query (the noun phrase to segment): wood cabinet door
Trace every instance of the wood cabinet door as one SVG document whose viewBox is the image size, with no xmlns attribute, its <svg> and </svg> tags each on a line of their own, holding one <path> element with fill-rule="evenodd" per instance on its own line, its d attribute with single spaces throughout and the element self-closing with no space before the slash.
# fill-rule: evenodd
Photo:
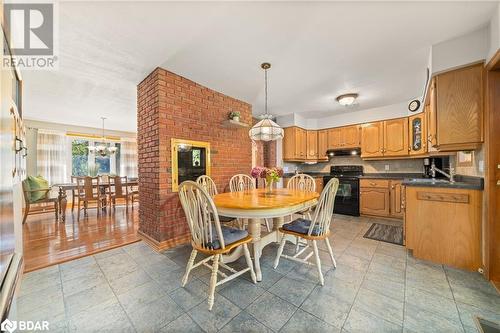
<svg viewBox="0 0 500 333">
<path fill-rule="evenodd" d="M 323 178 L 321 177 L 317 177 L 319 178 L 315 178 L 316 188 L 317 189 L 315 189 L 317 193 L 321 193 L 323 189 Z"/>
<path fill-rule="evenodd" d="M 322 130 L 318 131 L 318 159 L 324 160 L 328 160 L 327 152 L 328 148 L 328 130 Z"/>
<path fill-rule="evenodd" d="M 342 128 L 342 147 L 345 148 L 356 148 L 360 147 L 360 127 L 357 125 L 352 125 L 354 126 L 350 126 Z"/>
<path fill-rule="evenodd" d="M 390 216 L 393 217 L 398 218 L 402 218 L 403 216 L 402 202 L 403 200 L 402 186 L 401 181 L 391 180 L 390 185 L 390 191 L 389 195 L 390 205 Z"/>
<path fill-rule="evenodd" d="M 375 188 L 360 188 L 360 210 L 361 214 L 372 215 L 377 216 L 386 217 L 390 215 L 389 199 L 389 189 Z"/>
<path fill-rule="evenodd" d="M 384 121 L 384 145 L 383 152 L 384 156 L 390 157 L 395 156 L 406 156 L 409 154 L 408 137 L 408 118 L 404 118 Z"/>
<path fill-rule="evenodd" d="M 429 94 L 429 98 L 428 113 L 428 141 L 431 147 L 435 147 L 437 144 L 437 114 L 436 91 L 436 83 L 434 78 L 431 83 Z"/>
<path fill-rule="evenodd" d="M 333 128 L 328 130 L 328 149 L 337 149 L 341 148 L 341 132 L 342 134 L 341 128 Z"/>
<path fill-rule="evenodd" d="M 306 159 L 311 160 L 317 160 L 318 158 L 318 131 L 312 130 L 307 130 L 306 133 L 306 137 L 307 145 L 306 143 L 307 149 L 307 154 Z"/>
<path fill-rule="evenodd" d="M 482 64 L 479 64 L 441 74 L 436 77 L 437 129 L 437 143 L 439 147 L 446 145 L 455 145 L 479 143 L 483 141 L 483 75 L 484 69 Z"/>
<path fill-rule="evenodd" d="M 284 132 L 283 145 L 282 143 L 283 149 L 283 159 L 286 160 L 294 160 L 295 158 L 295 150 L 296 132 L 294 127 L 287 127 L 289 128 L 284 128 Z"/>
<path fill-rule="evenodd" d="M 424 112 L 419 114 L 408 117 L 409 127 L 409 154 L 413 156 L 414 155 L 421 155 L 427 153 L 427 134 L 426 113 Z"/>
<path fill-rule="evenodd" d="M 370 157 L 379 157 L 383 156 L 383 122 L 375 122 L 362 125 L 361 134 L 361 157 L 365 158 Z"/>
<path fill-rule="evenodd" d="M 301 160 L 306 159 L 307 149 L 307 141 L 306 132 L 305 130 L 300 128 L 296 128 L 295 152 L 295 158 Z"/>
</svg>

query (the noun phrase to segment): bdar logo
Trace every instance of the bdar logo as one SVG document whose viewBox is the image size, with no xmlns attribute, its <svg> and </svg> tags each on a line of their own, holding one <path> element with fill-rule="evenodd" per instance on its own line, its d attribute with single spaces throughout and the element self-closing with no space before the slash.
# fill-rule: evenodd
<svg viewBox="0 0 500 333">
<path fill-rule="evenodd" d="M 0 328 L 0 330 L 3 332 L 7 332 L 11 333 L 15 331 L 17 327 L 17 322 L 13 322 L 8 319 L 6 319 L 1 323 Z"/>
</svg>

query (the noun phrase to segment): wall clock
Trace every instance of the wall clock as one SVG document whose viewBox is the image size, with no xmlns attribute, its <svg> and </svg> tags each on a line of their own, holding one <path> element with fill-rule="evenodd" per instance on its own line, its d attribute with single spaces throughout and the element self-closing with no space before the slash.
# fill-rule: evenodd
<svg viewBox="0 0 500 333">
<path fill-rule="evenodd" d="M 414 112 L 418 110 L 421 104 L 419 100 L 415 99 L 416 100 L 412 100 L 408 105 L 408 107 L 409 111 Z"/>
</svg>

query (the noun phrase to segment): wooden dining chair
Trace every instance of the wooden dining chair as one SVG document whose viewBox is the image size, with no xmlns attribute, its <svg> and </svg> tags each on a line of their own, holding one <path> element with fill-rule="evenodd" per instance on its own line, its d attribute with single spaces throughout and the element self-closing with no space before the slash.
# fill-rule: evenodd
<svg viewBox="0 0 500 333">
<path fill-rule="evenodd" d="M 317 268 L 321 285 L 324 285 L 324 280 L 321 268 L 321 264 L 317 244 L 317 240 L 324 240 L 331 258 L 334 267 L 336 267 L 336 263 L 328 237 L 330 232 L 329 228 L 332 218 L 335 199 L 339 184 L 338 178 L 332 178 L 325 186 L 322 192 L 314 213 L 312 220 L 300 218 L 284 225 L 278 230 L 283 233 L 274 264 L 274 268 L 277 268 L 281 256 L 291 260 L 310 265 L 315 265 Z M 291 235 L 308 242 L 303 249 L 298 252 L 293 256 L 282 255 L 286 240 L 286 235 Z M 309 248 L 309 244 L 312 244 L 313 251 L 308 254 L 303 258 L 298 258 Z M 311 263 L 307 260 L 314 254 L 315 260 L 315 264 Z"/>
<path fill-rule="evenodd" d="M 316 183 L 313 177 L 309 175 L 305 174 L 297 174 L 290 178 L 287 184 L 287 189 L 293 189 L 303 191 L 308 191 L 312 192 L 316 191 Z M 311 209 L 306 209 L 308 210 L 301 211 L 295 214 L 298 214 L 308 218 L 310 221 L 311 217 Z M 291 219 L 293 221 L 293 215 Z"/>
<path fill-rule="evenodd" d="M 229 184 L 230 190 L 230 192 L 238 192 L 256 189 L 256 187 L 255 182 L 253 178 L 245 174 L 237 174 L 231 177 Z M 264 218 L 265 225 L 268 232 L 270 232 L 271 231 L 268 219 Z"/>
<path fill-rule="evenodd" d="M 217 210 L 211 197 L 203 187 L 192 181 L 185 181 L 179 185 L 179 195 L 180 201 L 186 216 L 191 233 L 191 242 L 193 249 L 186 267 L 186 271 L 182 279 L 182 286 L 184 287 L 188 280 L 191 270 L 201 265 L 208 266 L 211 270 L 208 301 L 209 310 L 212 309 L 214 302 L 215 288 L 220 285 L 233 279 L 249 271 L 253 282 L 256 283 L 256 277 L 247 244 L 253 240 L 247 231 L 229 227 L 221 226 L 218 216 Z M 221 256 L 227 254 L 232 250 L 241 246 L 246 259 L 247 267 L 239 271 L 236 270 L 223 263 Z M 194 264 L 198 251 L 209 256 Z M 230 275 L 220 271 L 219 267 L 225 269 L 231 273 Z M 217 274 L 222 275 L 222 280 L 217 281 Z M 212 260 L 212 265 L 207 264 Z"/>
<path fill-rule="evenodd" d="M 212 178 L 206 175 L 201 175 L 203 176 L 199 176 L 196 180 L 196 183 L 202 187 L 212 198 L 219 193 L 218 192 L 218 191 L 215 183 Z M 236 219 L 235 218 L 227 217 L 219 215 L 219 221 L 222 223 L 230 223 L 236 221 Z"/>
<path fill-rule="evenodd" d="M 77 189 L 75 188 L 71 190 L 72 200 L 71 206 L 71 210 L 72 212 L 74 211 L 75 203 L 77 200 Z M 71 182 L 72 184 L 76 184 L 77 182 L 77 176 L 73 176 L 72 174 L 71 178 Z"/>
<path fill-rule="evenodd" d="M 77 177 L 76 180 L 77 188 L 78 208 L 78 221 L 80 218 L 81 204 L 83 201 L 84 217 L 88 216 L 87 211 L 90 207 L 89 208 L 89 203 L 96 202 L 97 216 L 100 216 L 104 196 L 101 191 L 100 186 L 100 182 L 99 177 L 92 177 L 87 176 L 83 177 Z"/>
<path fill-rule="evenodd" d="M 110 178 L 111 189 L 110 198 L 110 202 L 114 209 L 116 209 L 116 199 L 124 199 L 126 206 L 126 210 L 128 210 L 129 202 L 132 200 L 133 192 L 129 191 L 129 187 L 127 186 L 128 182 L 128 176 L 115 176 Z"/>
</svg>

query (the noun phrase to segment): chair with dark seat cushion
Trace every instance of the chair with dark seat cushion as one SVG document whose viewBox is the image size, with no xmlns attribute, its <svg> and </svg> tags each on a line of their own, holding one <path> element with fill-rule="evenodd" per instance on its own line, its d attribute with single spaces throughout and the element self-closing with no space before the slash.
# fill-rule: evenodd
<svg viewBox="0 0 500 333">
<path fill-rule="evenodd" d="M 245 238 L 248 236 L 248 232 L 245 230 L 238 229 L 225 226 L 221 226 L 222 235 L 224 239 L 225 242 L 229 245 Z M 215 234 L 212 239 L 211 244 L 207 244 L 207 246 L 215 250 L 220 249 L 221 245 L 217 234 Z"/>
<path fill-rule="evenodd" d="M 219 193 L 218 192 L 218 191 L 215 183 L 211 177 L 207 175 L 203 175 L 201 176 L 200 176 L 196 179 L 196 183 L 202 187 L 212 198 Z M 222 223 L 230 223 L 235 221 L 237 219 L 231 217 L 219 216 L 219 221 Z"/>
<path fill-rule="evenodd" d="M 330 255 L 334 267 L 336 267 L 336 263 L 328 237 L 330 232 L 329 228 L 332 218 L 335 199 L 339 184 L 338 178 L 332 178 L 325 186 L 322 192 L 314 213 L 312 220 L 309 220 L 300 218 L 282 226 L 279 230 L 283 234 L 274 264 L 274 268 L 277 268 L 281 257 L 309 265 L 316 265 L 321 285 L 325 284 L 321 269 L 321 264 L 317 244 L 317 240 L 324 240 Z M 287 239 L 287 235 L 295 236 L 298 244 L 299 239 L 305 240 L 304 248 L 296 253 L 294 256 L 283 255 L 283 250 Z M 305 258 L 298 258 L 309 248 L 309 244 L 312 244 L 313 252 L 306 255 Z M 310 263 L 308 260 L 313 253 L 315 258 L 315 263 Z"/>
</svg>

